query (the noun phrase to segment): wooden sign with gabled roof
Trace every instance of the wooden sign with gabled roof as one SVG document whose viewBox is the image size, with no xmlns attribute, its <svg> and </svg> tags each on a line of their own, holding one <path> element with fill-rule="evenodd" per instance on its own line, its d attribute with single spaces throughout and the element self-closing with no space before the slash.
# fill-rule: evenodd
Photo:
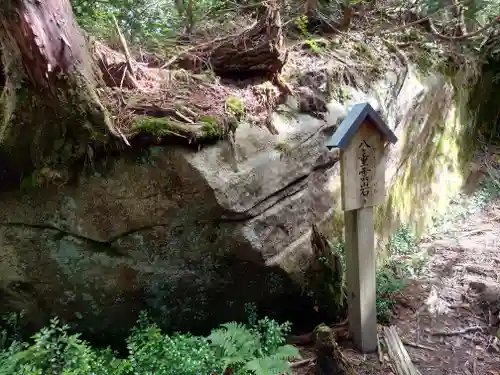
<svg viewBox="0 0 500 375">
<path fill-rule="evenodd" d="M 344 218 L 345 246 L 349 331 L 355 345 L 363 354 L 377 351 L 376 286 L 376 255 L 374 245 L 374 228 L 373 207 L 383 203 L 385 199 L 385 157 L 384 148 L 386 142 L 396 143 L 398 139 L 368 102 L 354 105 L 327 144 L 328 149 L 340 148 L 342 209 L 344 210 Z"/>
<path fill-rule="evenodd" d="M 361 103 L 355 105 L 327 143 L 327 148 L 339 148 L 341 152 L 342 210 L 348 211 L 381 204 L 385 199 L 385 172 L 384 145 L 387 141 L 394 143 L 398 140 L 375 110 L 367 103 Z"/>
</svg>

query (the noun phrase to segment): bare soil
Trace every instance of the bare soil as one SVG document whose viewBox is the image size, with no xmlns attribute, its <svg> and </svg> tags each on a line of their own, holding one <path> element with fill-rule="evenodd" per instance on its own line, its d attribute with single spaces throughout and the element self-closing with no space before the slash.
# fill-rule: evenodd
<svg viewBox="0 0 500 375">
<path fill-rule="evenodd" d="M 459 222 L 453 230 L 421 246 L 432 256 L 426 279 L 412 282 L 401 297 L 395 312 L 394 322 L 402 339 L 408 342 L 422 345 L 422 348 L 406 347 L 413 361 L 423 374 L 433 375 L 464 374 L 500 374 L 500 352 L 494 337 L 498 328 L 498 314 L 500 305 L 500 201 L 495 201 L 483 210 Z M 487 292 L 477 294 L 475 288 L 476 284 L 487 287 Z"/>
<path fill-rule="evenodd" d="M 500 217 L 500 200 L 489 203 L 486 208 L 454 223 L 453 229 L 436 237 L 427 239 L 420 245 L 420 249 L 427 252 L 430 260 L 427 267 L 418 280 L 411 280 L 405 290 L 396 298 L 396 303 L 391 324 L 395 326 L 414 364 L 423 375 L 500 375 L 500 350 L 499 339 L 495 339 L 495 335 L 500 336 Z M 382 353 L 383 361 L 379 360 L 379 355 L 363 356 L 346 347 L 343 352 L 356 366 L 358 374 L 394 374 L 387 353 Z M 314 374 L 313 363 L 296 369 L 295 375 Z M 309 349 L 304 349 L 303 357 L 308 358 L 314 356 Z"/>
</svg>

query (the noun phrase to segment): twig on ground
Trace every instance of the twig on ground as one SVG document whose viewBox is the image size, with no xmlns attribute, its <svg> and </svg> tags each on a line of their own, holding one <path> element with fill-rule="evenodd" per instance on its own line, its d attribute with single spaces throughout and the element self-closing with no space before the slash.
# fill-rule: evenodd
<svg viewBox="0 0 500 375">
<path fill-rule="evenodd" d="M 193 120 L 185 116 L 181 113 L 178 111 L 174 110 L 175 115 L 183 120 L 187 123 L 189 123 L 193 124 L 194 122 Z"/>
<path fill-rule="evenodd" d="M 464 267 L 467 272 L 472 273 L 483 276 L 490 276 L 490 274 L 484 269 L 482 269 L 482 267 L 475 265 L 465 265 L 465 267 Z M 491 273 L 494 273 L 494 271 L 491 271 Z"/>
<path fill-rule="evenodd" d="M 182 51 L 182 52 L 176 55 L 175 55 L 170 59 L 162 65 L 161 65 L 159 69 L 167 69 L 181 57 L 182 53 L 184 53 L 187 51 Z"/>
<path fill-rule="evenodd" d="M 431 335 L 434 336 L 451 336 L 460 335 L 473 332 L 480 331 L 490 328 L 487 326 L 474 326 L 472 327 L 468 327 L 463 329 L 451 331 L 444 331 L 432 332 Z"/>
<path fill-rule="evenodd" d="M 460 303 L 458 304 L 454 304 L 447 306 L 451 309 L 457 309 L 462 308 L 466 309 L 470 311 L 471 309 L 471 308 L 469 303 Z"/>
<path fill-rule="evenodd" d="M 436 349 L 431 347 L 420 344 L 419 344 L 405 340 L 402 340 L 402 342 L 404 345 L 416 348 L 432 351 L 436 351 Z"/>
</svg>

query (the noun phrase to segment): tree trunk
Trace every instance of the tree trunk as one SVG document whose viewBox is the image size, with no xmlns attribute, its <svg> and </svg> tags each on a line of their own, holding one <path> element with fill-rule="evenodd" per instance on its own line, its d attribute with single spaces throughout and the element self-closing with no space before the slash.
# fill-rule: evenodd
<svg viewBox="0 0 500 375">
<path fill-rule="evenodd" d="M 96 90 L 102 80 L 94 58 L 89 52 L 87 41 L 76 23 L 69 0 L 11 0 L 2 2 L 0 6 L 0 42 L 2 49 L 2 63 L 6 82 L 0 101 L 0 150 L 3 155 L 10 154 L 16 162 L 16 169 L 50 169 L 93 154 L 92 145 L 110 142 L 110 135 L 120 135 L 111 122 L 110 117 L 100 100 Z"/>
</svg>

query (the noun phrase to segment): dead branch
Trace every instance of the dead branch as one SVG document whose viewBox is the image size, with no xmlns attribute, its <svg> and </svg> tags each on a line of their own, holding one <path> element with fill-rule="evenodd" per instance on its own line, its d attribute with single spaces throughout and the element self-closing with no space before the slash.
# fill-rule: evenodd
<svg viewBox="0 0 500 375">
<path fill-rule="evenodd" d="M 422 349 L 430 351 L 436 351 L 436 349 L 431 347 L 416 343 L 405 340 L 402 340 L 402 343 L 406 346 L 414 347 L 415 348 Z"/>
<path fill-rule="evenodd" d="M 96 58 L 99 69 L 101 71 L 104 82 L 109 87 L 122 87 L 130 89 L 134 89 L 138 88 L 138 84 L 135 78 L 132 76 L 130 68 L 129 69 L 127 59 L 124 54 L 120 53 L 97 41 L 94 41 L 92 48 L 92 53 Z"/>
<path fill-rule="evenodd" d="M 384 327 L 384 338 L 387 345 L 389 356 L 392 360 L 393 368 L 397 375 L 421 375 L 420 371 L 415 367 L 408 354 L 394 326 Z"/>
<path fill-rule="evenodd" d="M 309 358 L 295 362 L 289 364 L 290 368 L 298 368 L 309 364 L 314 361 L 315 361 L 316 358 L 314 357 L 310 357 L 312 358 Z"/>
<path fill-rule="evenodd" d="M 453 336 L 460 335 L 473 332 L 485 330 L 490 328 L 487 326 L 474 326 L 472 327 L 468 327 L 463 329 L 451 331 L 444 331 L 432 332 L 431 335 L 434 336 Z"/>
<path fill-rule="evenodd" d="M 429 35 L 432 35 L 439 39 L 443 40 L 452 41 L 462 41 L 471 38 L 480 34 L 487 30 L 493 26 L 500 21 L 496 17 L 494 20 L 475 31 L 470 33 L 463 33 L 462 35 L 454 36 L 449 36 L 441 34 L 435 27 L 433 22 L 432 17 L 437 11 L 433 13 L 409 23 L 401 25 L 382 31 L 383 34 L 392 34 L 395 32 L 403 30 L 407 28 L 421 24 L 427 24 L 432 31 Z M 457 4 L 453 3 L 443 7 L 439 9 L 440 11 L 449 9 L 453 10 Z"/>
<path fill-rule="evenodd" d="M 492 276 L 492 277 L 496 276 L 495 271 L 482 266 L 468 264 L 464 266 L 464 267 L 467 272 L 472 273 L 479 275 L 489 277 L 487 276 Z"/>
<path fill-rule="evenodd" d="M 429 17 L 429 22 L 433 32 L 429 34 L 432 35 L 438 38 L 438 39 L 450 41 L 462 41 L 468 39 L 469 39 L 482 33 L 499 22 L 500 22 L 497 18 L 475 31 L 467 34 L 465 34 L 458 36 L 447 36 L 439 33 L 436 29 L 431 19 Z"/>
<path fill-rule="evenodd" d="M 126 61 L 126 69 L 124 68 L 123 76 L 121 81 L 120 88 L 122 84 L 125 77 L 129 80 L 134 89 L 139 87 L 139 86 L 135 78 L 133 67 L 131 62 L 132 60 L 125 38 L 122 33 L 119 26 L 117 21 L 114 15 L 112 15 L 112 19 L 114 23 L 116 29 L 125 55 Z"/>
<path fill-rule="evenodd" d="M 380 363 L 383 363 L 383 354 L 381 345 L 380 341 L 380 337 L 377 333 L 377 349 L 378 359 Z"/>
</svg>

